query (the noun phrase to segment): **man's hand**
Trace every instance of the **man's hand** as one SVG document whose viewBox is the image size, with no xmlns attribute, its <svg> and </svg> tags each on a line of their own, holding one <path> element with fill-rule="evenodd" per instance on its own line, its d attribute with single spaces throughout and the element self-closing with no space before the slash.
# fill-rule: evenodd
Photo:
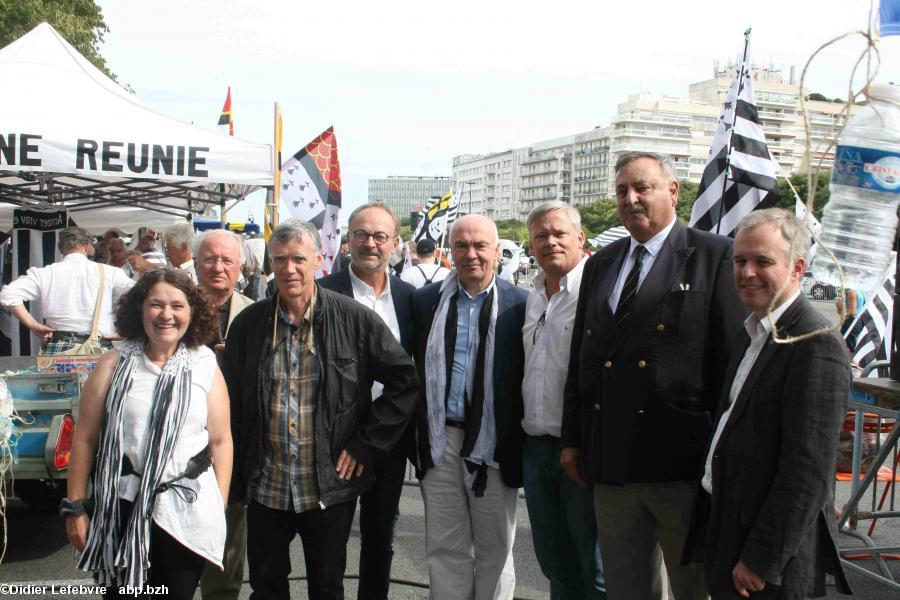
<svg viewBox="0 0 900 600">
<path fill-rule="evenodd" d="M 342 450 L 337 463 L 336 468 L 339 478 L 346 480 L 348 480 L 355 476 L 357 477 L 363 474 L 364 466 L 356 461 L 346 450 Z"/>
<path fill-rule="evenodd" d="M 560 463 L 568 477 L 574 481 L 579 485 L 583 487 L 588 487 L 588 484 L 580 466 L 580 449 L 571 447 L 561 449 Z"/>
<path fill-rule="evenodd" d="M 38 337 L 44 341 L 49 341 L 52 337 L 54 330 L 47 326 L 36 321 L 34 321 L 28 328 Z"/>
<path fill-rule="evenodd" d="M 68 516 L 66 522 L 66 533 L 69 543 L 79 551 L 83 551 L 86 544 L 90 523 L 90 519 L 86 515 Z"/>
<path fill-rule="evenodd" d="M 766 581 L 749 568 L 742 561 L 738 561 L 732 572 L 732 579 L 736 590 L 743 598 L 749 598 L 751 592 L 761 592 L 765 587 Z"/>
</svg>

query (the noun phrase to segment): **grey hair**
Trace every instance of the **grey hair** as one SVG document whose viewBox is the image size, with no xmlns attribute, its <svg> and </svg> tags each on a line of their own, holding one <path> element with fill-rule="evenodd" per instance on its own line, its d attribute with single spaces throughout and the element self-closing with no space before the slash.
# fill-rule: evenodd
<svg viewBox="0 0 900 600">
<path fill-rule="evenodd" d="M 322 248 L 321 240 L 318 229 L 310 223 L 301 219 L 293 218 L 281 222 L 272 230 L 270 238 L 268 242 L 270 253 L 271 251 L 271 243 L 276 242 L 283 245 L 296 240 L 301 240 L 308 235 L 316 252 L 321 252 Z"/>
<path fill-rule="evenodd" d="M 448 238 L 452 240 L 453 233 L 457 225 L 463 220 L 468 217 L 480 217 L 488 221 L 490 224 L 495 237 L 495 241 L 499 244 L 499 232 L 496 223 L 491 219 L 483 215 L 477 214 L 467 214 L 469 215 L 464 215 L 453 222 L 448 233 Z"/>
<path fill-rule="evenodd" d="M 179 248 L 182 247 L 187 247 L 193 252 L 193 248 L 192 244 L 194 237 L 194 230 L 192 225 L 188 223 L 181 223 L 172 226 L 166 229 L 163 235 L 163 241 L 165 245 Z"/>
<path fill-rule="evenodd" d="M 91 236 L 85 229 L 78 227 L 69 227 L 62 230 L 58 233 L 58 248 L 61 253 L 69 252 L 75 248 L 91 244 L 92 240 Z"/>
<path fill-rule="evenodd" d="M 530 229 L 533 223 L 538 219 L 547 213 L 553 211 L 564 211 L 566 215 L 577 231 L 581 229 L 581 219 L 580 214 L 577 209 L 565 202 L 553 200 L 541 204 L 532 209 L 527 217 L 526 226 Z"/>
<path fill-rule="evenodd" d="M 641 158 L 648 158 L 656 161 L 670 181 L 678 181 L 677 175 L 673 164 L 668 156 L 658 153 L 642 151 L 626 152 L 618 158 L 615 164 L 614 170 L 616 175 L 630 163 Z"/>
<path fill-rule="evenodd" d="M 394 237 L 398 236 L 400 232 L 400 221 L 392 209 L 387 204 L 380 202 L 368 202 L 368 203 L 361 205 L 351 212 L 347 222 L 349 228 L 355 217 L 364 210 L 372 208 L 377 208 L 386 212 L 391 218 L 394 224 L 394 229 L 393 233 Z"/>
<path fill-rule="evenodd" d="M 789 211 L 781 208 L 770 208 L 751 212 L 745 216 L 738 224 L 735 230 L 735 237 L 742 231 L 754 228 L 760 225 L 772 223 L 779 230 L 784 240 L 784 250 L 790 264 L 799 258 L 805 258 L 809 250 L 811 241 L 809 231 L 802 221 Z"/>
<path fill-rule="evenodd" d="M 243 238 L 239 235 L 233 232 L 223 229 L 212 229 L 201 232 L 193 237 L 191 245 L 191 251 L 194 256 L 199 256 L 202 247 L 206 240 L 216 236 L 222 236 L 234 240 L 238 246 L 240 254 L 240 261 L 241 265 L 245 265 L 247 258 L 247 254 L 245 250 Z"/>
</svg>

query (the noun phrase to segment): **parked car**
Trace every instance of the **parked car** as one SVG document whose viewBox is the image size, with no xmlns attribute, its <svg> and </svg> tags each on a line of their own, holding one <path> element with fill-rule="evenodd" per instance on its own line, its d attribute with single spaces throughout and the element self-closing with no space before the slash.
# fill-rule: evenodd
<svg viewBox="0 0 900 600">
<path fill-rule="evenodd" d="M 802 289 L 807 298 L 815 300 L 826 301 L 833 301 L 838 297 L 839 287 L 834 285 L 817 281 L 812 274 L 808 272 L 804 274 L 802 281 Z"/>
</svg>

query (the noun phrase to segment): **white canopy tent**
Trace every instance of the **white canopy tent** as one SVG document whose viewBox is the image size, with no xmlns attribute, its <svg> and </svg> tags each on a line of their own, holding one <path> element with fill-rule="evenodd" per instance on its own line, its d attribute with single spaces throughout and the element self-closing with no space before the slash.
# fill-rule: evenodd
<svg viewBox="0 0 900 600">
<path fill-rule="evenodd" d="M 7 86 L 0 98 L 0 229 L 9 230 L 14 207 L 66 206 L 73 221 L 97 235 L 112 227 L 129 233 L 141 226 L 160 228 L 201 212 L 209 205 L 225 206 L 259 186 L 273 186 L 274 159 L 271 145 L 252 143 L 190 125 L 155 112 L 138 101 L 86 60 L 46 22 L 0 50 L 0 80 Z"/>
</svg>

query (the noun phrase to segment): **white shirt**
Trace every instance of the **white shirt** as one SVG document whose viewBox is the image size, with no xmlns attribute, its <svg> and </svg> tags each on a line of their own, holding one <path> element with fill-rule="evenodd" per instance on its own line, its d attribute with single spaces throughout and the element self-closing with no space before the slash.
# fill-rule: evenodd
<svg viewBox="0 0 900 600">
<path fill-rule="evenodd" d="M 647 241 L 642 243 L 631 237 L 629 250 L 612 291 L 609 296 L 608 300 L 611 311 L 615 313 L 621 293 L 628 275 L 634 263 L 634 249 L 642 244 L 647 252 L 643 260 L 636 290 L 639 290 L 675 223 L 676 217 L 662 230 Z"/>
<path fill-rule="evenodd" d="M 188 503 L 172 490 L 158 494 L 152 517 L 155 523 L 186 547 L 216 565 L 221 565 L 225 540 L 224 503 L 213 470 L 211 466 L 196 479 L 197 494 L 196 502 Z M 173 454 L 163 471 L 163 482 L 182 474 L 190 459 L 209 444 L 207 401 L 217 367 L 215 354 L 204 346 L 189 350 L 191 365 L 191 381 L 189 407 L 183 428 L 178 435 Z M 161 371 L 146 355 L 142 354 L 124 402 L 122 433 L 122 450 L 137 471 L 142 472 L 146 460 L 145 452 L 154 400 L 153 393 Z M 132 501 L 139 491 L 140 479 L 133 475 L 120 477 L 118 488 L 119 498 Z"/>
<path fill-rule="evenodd" d="M 400 341 L 400 331 L 390 287 L 390 276 L 387 276 L 385 287 L 380 295 L 376 296 L 374 288 L 369 285 L 356 276 L 351 265 L 348 269 L 352 287 L 354 299 L 361 304 L 375 311 L 388 327 L 398 342 Z M 375 381 L 372 387 L 372 400 L 378 398 L 382 393 L 384 387 L 382 383 Z"/>
<path fill-rule="evenodd" d="M 58 262 L 42 268 L 32 267 L 23 275 L 4 287 L 0 295 L 0 306 L 7 307 L 22 305 L 26 301 L 40 300 L 45 323 L 54 330 L 90 333 L 99 290 L 99 265 L 91 261 L 82 253 L 70 253 Z M 101 335 L 107 336 L 115 334 L 113 306 L 120 296 L 135 284 L 120 268 L 104 264 L 105 285 L 98 328 Z"/>
<path fill-rule="evenodd" d="M 178 266 L 178 269 L 185 271 L 191 278 L 194 283 L 197 284 L 198 280 L 195 267 L 194 259 L 192 258 Z"/>
<path fill-rule="evenodd" d="M 737 369 L 728 396 L 729 406 L 721 417 L 714 435 L 706 461 L 704 475 L 701 482 L 703 487 L 708 493 L 712 494 L 712 461 L 720 436 L 730 416 L 736 400 L 749 373 L 756 361 L 771 333 L 771 321 L 767 316 L 760 320 L 755 314 L 751 314 L 743 323 L 751 341 Z M 787 309 L 796 299 L 800 294 L 799 290 L 772 312 L 772 320 L 776 323 Z"/>
<path fill-rule="evenodd" d="M 401 274 L 401 279 L 418 289 L 427 284 L 430 278 L 432 284 L 441 281 L 446 278 L 450 270 L 438 264 L 420 264 L 418 265 L 410 265 L 404 268 Z"/>
<path fill-rule="evenodd" d="M 522 385 L 524 408 L 523 430 L 530 436 L 549 435 L 560 438 L 563 404 L 563 395 L 569 363 L 571 338 L 583 270 L 588 257 L 583 257 L 571 271 L 560 280 L 560 290 L 547 300 L 545 284 L 545 276 L 542 272 L 534 279 L 534 291 L 530 293 L 527 300 L 525 322 L 523 329 L 523 341 L 525 352 L 525 375 Z"/>
</svg>

